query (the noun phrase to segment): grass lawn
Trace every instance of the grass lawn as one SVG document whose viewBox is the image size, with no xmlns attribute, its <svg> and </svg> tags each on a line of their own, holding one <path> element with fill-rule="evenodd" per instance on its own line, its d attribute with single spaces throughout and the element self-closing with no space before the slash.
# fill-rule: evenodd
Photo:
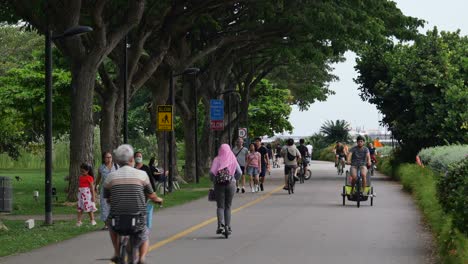
<svg viewBox="0 0 468 264">
<path fill-rule="evenodd" d="M 78 228 L 75 226 L 76 220 L 66 221 L 55 221 L 52 226 L 44 226 L 42 221 L 36 221 L 36 227 L 30 230 L 24 227 L 24 221 L 2 220 L 5 225 L 9 228 L 9 231 L 0 231 L 0 256 L 5 256 L 25 252 L 53 243 L 59 242 L 76 236 L 85 233 L 98 230 L 102 227 L 102 223 L 98 223 L 96 227 L 89 226 L 89 217 L 85 214 L 83 218 L 84 222 L 82 227 Z M 14 210 L 11 214 L 18 215 L 43 215 L 45 210 L 44 203 L 44 174 L 43 170 L 26 169 L 22 170 L 4 169 L 0 169 L 0 176 L 12 176 L 14 199 L 13 205 Z M 155 210 L 163 210 L 166 208 L 182 204 L 202 197 L 207 195 L 207 189 L 212 185 L 207 177 L 201 177 L 199 184 L 189 184 L 181 185 L 181 190 L 175 191 L 162 197 L 165 199 L 164 208 L 160 209 L 156 207 Z M 54 201 L 53 208 L 53 214 L 76 214 L 75 204 L 66 203 L 64 190 L 67 183 L 63 180 L 68 170 L 55 170 L 53 176 L 53 184 L 56 186 L 58 195 L 58 202 Z M 32 195 L 34 190 L 39 190 L 40 194 L 40 200 L 35 202 Z M 19 176 L 23 179 L 17 182 L 13 176 Z M 99 219 L 99 210 L 96 214 L 96 218 Z"/>
</svg>

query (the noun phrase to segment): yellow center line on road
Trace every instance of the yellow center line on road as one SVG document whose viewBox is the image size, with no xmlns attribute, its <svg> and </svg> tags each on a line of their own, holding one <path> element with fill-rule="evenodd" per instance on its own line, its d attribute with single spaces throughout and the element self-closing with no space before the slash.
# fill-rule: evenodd
<svg viewBox="0 0 468 264">
<path fill-rule="evenodd" d="M 191 227 L 172 236 L 168 238 L 154 244 L 149 247 L 149 251 L 152 251 L 157 249 L 169 243 L 179 239 L 216 221 L 218 221 L 217 220 L 216 216 L 205 221 Z M 284 185 L 282 185 L 256 199 L 237 208 L 233 210 L 232 209 L 232 214 L 234 214 L 244 209 L 252 206 L 264 200 L 269 197 L 273 194 L 281 190 L 282 190 L 283 186 Z"/>
</svg>

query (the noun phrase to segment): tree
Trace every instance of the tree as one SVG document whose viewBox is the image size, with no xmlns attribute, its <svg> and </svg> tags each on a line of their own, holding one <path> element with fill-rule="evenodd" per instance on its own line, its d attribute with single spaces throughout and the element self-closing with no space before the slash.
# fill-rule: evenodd
<svg viewBox="0 0 468 264">
<path fill-rule="evenodd" d="M 34 59 L 33 56 L 33 51 L 40 50 L 43 46 L 44 38 L 35 31 L 33 30 L 27 30 L 18 26 L 0 25 L 0 76 L 5 75 L 6 71 L 13 68 L 18 68 Z"/>
<path fill-rule="evenodd" d="M 347 121 L 343 120 L 336 120 L 336 122 L 328 120 L 320 127 L 320 132 L 324 134 L 327 143 L 330 144 L 335 143 L 333 142 L 339 141 L 343 143 L 347 143 L 352 141 L 350 137 L 349 132 L 351 130 L 350 125 Z"/>
<path fill-rule="evenodd" d="M 397 44 L 389 43 L 384 46 L 370 47 L 360 55 L 356 68 L 360 74 L 356 80 L 360 87 L 362 99 L 376 105 L 378 110 L 384 114 L 382 122 L 387 125 L 404 150 L 402 158 L 406 160 L 413 160 L 415 155 L 421 148 L 458 142 L 463 143 L 468 141 L 468 128 L 464 125 L 468 119 L 467 61 L 468 37 L 462 37 L 459 32 L 445 32 L 439 33 L 436 28 L 419 37 L 413 44 Z"/>
<path fill-rule="evenodd" d="M 249 135 L 265 136 L 263 135 L 273 136 L 274 134 L 286 132 L 292 133 L 293 127 L 288 119 L 292 110 L 289 103 L 291 97 L 288 90 L 279 88 L 275 85 L 264 78 L 255 90 L 250 103 L 249 120 Z"/>
<path fill-rule="evenodd" d="M 45 98 L 44 89 L 44 55 L 43 50 L 39 51 L 32 51 L 31 59 L 23 61 L 14 68 L 7 70 L 4 76 L 0 76 L 0 114 L 2 117 L 0 120 L 0 152 L 6 152 L 15 159 L 18 156 L 20 147 L 27 147 L 30 142 L 41 142 L 44 134 L 44 102 Z M 69 110 L 70 98 L 70 89 L 71 75 L 69 71 L 61 67 L 61 60 L 57 60 L 56 68 L 53 73 L 54 87 L 53 95 L 54 103 L 53 107 L 55 112 L 53 122 L 55 136 L 68 132 L 70 125 L 70 114 Z M 58 58 L 58 51 L 54 50 Z"/>
</svg>

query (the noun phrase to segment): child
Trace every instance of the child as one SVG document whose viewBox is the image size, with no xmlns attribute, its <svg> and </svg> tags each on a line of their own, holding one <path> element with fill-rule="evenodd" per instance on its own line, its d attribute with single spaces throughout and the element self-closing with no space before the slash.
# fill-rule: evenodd
<svg viewBox="0 0 468 264">
<path fill-rule="evenodd" d="M 82 225 L 82 216 L 83 212 L 87 212 L 89 214 L 91 221 L 91 225 L 96 225 L 96 221 L 94 219 L 94 213 L 97 209 L 94 201 L 96 196 L 94 185 L 94 176 L 92 166 L 83 162 L 80 166 L 80 170 L 81 174 L 79 178 L 79 182 L 78 201 L 77 205 L 78 215 L 77 225 L 78 227 Z"/>
<path fill-rule="evenodd" d="M 255 146 L 252 142 L 249 146 L 249 151 L 250 151 L 246 157 L 246 163 L 247 173 L 250 177 L 250 185 L 252 192 L 258 192 L 259 190 L 258 184 L 259 180 L 259 175 L 261 171 L 260 160 L 261 162 L 261 157 L 260 153 L 255 150 Z M 254 186 L 252 186 L 252 181 L 254 182 Z"/>
</svg>

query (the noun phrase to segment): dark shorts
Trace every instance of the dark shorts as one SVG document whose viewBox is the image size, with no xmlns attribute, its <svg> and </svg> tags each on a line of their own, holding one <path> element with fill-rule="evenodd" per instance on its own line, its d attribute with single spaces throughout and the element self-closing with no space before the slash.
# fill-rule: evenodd
<svg viewBox="0 0 468 264">
<path fill-rule="evenodd" d="M 285 175 L 288 175 L 291 169 L 297 169 L 297 165 L 285 165 L 284 168 Z"/>
<path fill-rule="evenodd" d="M 242 173 L 242 175 L 245 175 L 245 167 L 244 166 L 240 166 Z"/>
<path fill-rule="evenodd" d="M 145 227 L 140 231 L 136 233 L 131 235 L 133 245 L 136 247 L 138 247 L 144 242 L 148 240 L 149 240 L 150 231 L 148 227 L 147 226 L 143 226 Z M 111 229 L 113 228 L 109 228 L 110 232 L 112 232 L 118 234 L 118 233 L 113 230 Z M 108 219 L 108 225 L 111 226 L 111 221 L 112 220 Z"/>
<path fill-rule="evenodd" d="M 261 166 L 262 171 L 261 172 L 259 175 L 259 177 L 265 177 L 266 173 L 265 175 L 267 168 L 266 163 L 262 163 Z"/>
</svg>

